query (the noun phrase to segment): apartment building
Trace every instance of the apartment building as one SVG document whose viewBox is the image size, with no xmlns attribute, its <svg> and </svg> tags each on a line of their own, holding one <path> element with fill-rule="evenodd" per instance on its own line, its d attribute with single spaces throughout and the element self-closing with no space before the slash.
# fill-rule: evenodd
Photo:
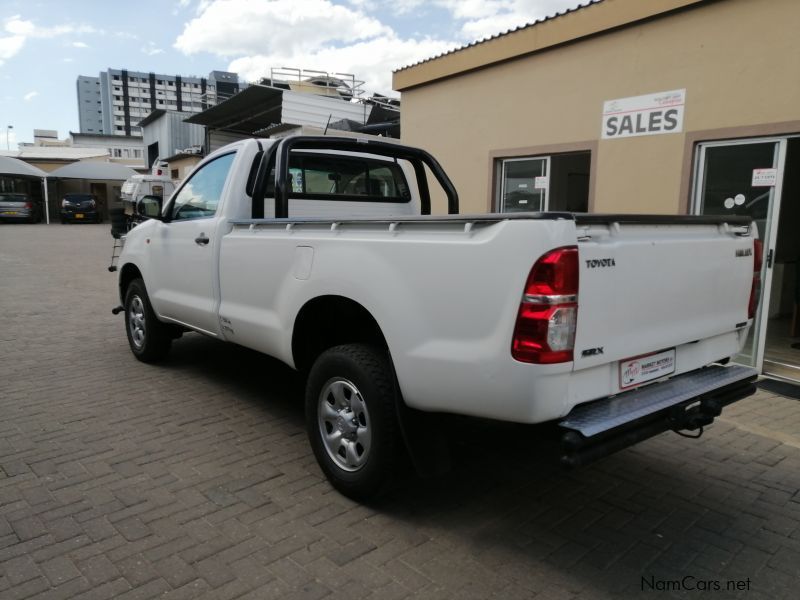
<svg viewBox="0 0 800 600">
<path fill-rule="evenodd" d="M 194 113 L 198 113 L 236 94 L 240 88 L 237 74 L 223 71 L 212 71 L 207 77 L 191 77 L 131 71 L 123 69 L 109 69 L 94 77 L 80 75 L 76 81 L 80 133 L 97 135 L 142 136 L 140 122 L 156 109 Z"/>
</svg>

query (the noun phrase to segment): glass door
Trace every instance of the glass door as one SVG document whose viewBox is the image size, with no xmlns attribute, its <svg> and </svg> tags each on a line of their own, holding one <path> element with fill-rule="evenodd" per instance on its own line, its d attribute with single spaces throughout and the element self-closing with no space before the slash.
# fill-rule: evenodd
<svg viewBox="0 0 800 600">
<path fill-rule="evenodd" d="M 763 361 L 766 325 L 769 310 L 772 270 L 780 202 L 786 147 L 786 139 L 757 139 L 699 144 L 695 174 L 694 213 L 699 214 L 726 215 L 746 215 L 752 217 L 757 226 L 759 239 L 763 241 L 764 255 L 761 278 L 761 299 L 754 323 L 742 352 L 736 359 L 738 363 L 760 368 Z"/>
<path fill-rule="evenodd" d="M 540 158 L 530 158 L 506 159 L 502 161 L 501 187 L 500 194 L 500 212 L 536 212 L 548 210 L 548 200 L 550 161 L 549 156 Z"/>
</svg>

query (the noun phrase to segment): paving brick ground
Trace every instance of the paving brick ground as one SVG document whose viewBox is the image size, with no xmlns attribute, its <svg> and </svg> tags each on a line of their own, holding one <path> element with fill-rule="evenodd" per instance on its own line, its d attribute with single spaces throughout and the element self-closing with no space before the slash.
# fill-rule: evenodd
<svg viewBox="0 0 800 600">
<path fill-rule="evenodd" d="M 431 483 L 408 475 L 377 505 L 359 506 L 330 489 L 316 465 L 303 433 L 302 382 L 285 367 L 248 351 L 189 334 L 175 344 L 170 360 L 156 367 L 135 362 L 127 348 L 121 317 L 109 313 L 116 302 L 114 277 L 105 270 L 111 240 L 106 226 L 0 226 L 0 599 L 290 598 L 460 598 L 728 597 L 729 580 L 750 588 L 739 596 L 750 598 L 798 598 L 800 582 L 800 402 L 762 393 L 735 406 L 697 442 L 668 433 L 581 470 L 565 473 L 551 465 L 531 429 L 470 423 L 458 429 L 457 462 L 453 474 Z M 673 582 L 686 578 L 686 585 L 720 582 L 723 591 L 675 591 Z"/>
</svg>

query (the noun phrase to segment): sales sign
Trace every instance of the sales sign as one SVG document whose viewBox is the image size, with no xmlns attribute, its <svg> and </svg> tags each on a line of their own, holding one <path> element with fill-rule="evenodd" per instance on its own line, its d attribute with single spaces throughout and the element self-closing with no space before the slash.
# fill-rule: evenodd
<svg viewBox="0 0 800 600">
<path fill-rule="evenodd" d="M 603 107 L 602 130 L 602 139 L 609 139 L 682 132 L 686 90 L 682 89 L 652 94 L 606 101 Z"/>
</svg>

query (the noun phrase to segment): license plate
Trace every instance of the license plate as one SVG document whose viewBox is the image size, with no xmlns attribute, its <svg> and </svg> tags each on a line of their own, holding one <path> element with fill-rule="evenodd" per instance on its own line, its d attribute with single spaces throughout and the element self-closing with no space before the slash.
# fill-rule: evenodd
<svg viewBox="0 0 800 600">
<path fill-rule="evenodd" d="M 675 348 L 668 350 L 632 357 L 619 362 L 619 385 L 621 390 L 635 387 L 641 384 L 670 374 L 675 371 Z"/>
<path fill-rule="evenodd" d="M 80 213 L 77 213 L 73 216 L 77 219 L 82 219 L 84 218 L 84 214 Z"/>
</svg>

